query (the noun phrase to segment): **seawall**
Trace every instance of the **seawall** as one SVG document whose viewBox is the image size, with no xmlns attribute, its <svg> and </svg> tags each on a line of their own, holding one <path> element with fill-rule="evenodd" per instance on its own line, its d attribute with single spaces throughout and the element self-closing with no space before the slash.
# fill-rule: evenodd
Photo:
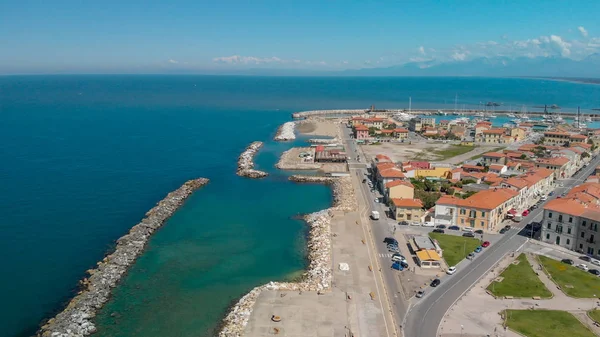
<svg viewBox="0 0 600 337">
<path fill-rule="evenodd" d="M 340 211 L 344 212 L 356 209 L 356 200 L 350 177 L 339 178 L 293 175 L 288 180 L 304 183 L 324 183 L 332 186 L 334 198 L 332 207 L 324 210 L 307 215 L 304 218 L 310 228 L 307 243 L 309 265 L 301 282 L 296 283 L 288 282 L 271 282 L 254 288 L 240 299 L 231 309 L 228 315 L 224 318 L 222 327 L 218 337 L 241 337 L 252 313 L 253 307 L 262 291 L 274 290 L 295 291 L 308 291 L 325 292 L 329 290 L 331 286 L 332 274 L 331 237 L 330 222 L 335 213 Z"/>
<path fill-rule="evenodd" d="M 268 175 L 265 171 L 254 170 L 254 163 L 253 161 L 254 157 L 258 151 L 263 145 L 263 143 L 259 141 L 255 141 L 249 145 L 241 155 L 239 156 L 238 163 L 237 175 L 240 176 L 252 178 L 262 178 Z"/>
<path fill-rule="evenodd" d="M 153 233 L 162 226 L 167 219 L 178 209 L 193 192 L 209 182 L 207 178 L 198 178 L 186 182 L 179 188 L 171 192 L 154 207 L 147 212 L 145 217 L 126 234 L 117 240 L 117 244 L 115 250 L 101 261 L 97 263 L 97 268 L 86 271 L 90 276 L 80 281 L 81 289 L 76 296 L 72 299 L 64 310 L 46 322 L 37 332 L 37 336 L 50 337 L 74 337 L 85 336 L 93 333 L 97 330 L 92 321 L 97 312 L 109 299 L 112 290 L 136 259 L 143 251 L 146 244 Z"/>
<path fill-rule="evenodd" d="M 293 140 L 296 138 L 295 133 L 295 122 L 286 122 L 279 127 L 274 138 L 274 140 L 279 141 L 284 141 Z"/>
</svg>

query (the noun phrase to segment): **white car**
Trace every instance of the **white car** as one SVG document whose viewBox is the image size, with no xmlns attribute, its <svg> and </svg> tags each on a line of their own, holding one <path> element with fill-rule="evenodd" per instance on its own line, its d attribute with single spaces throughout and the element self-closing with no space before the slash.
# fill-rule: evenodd
<svg viewBox="0 0 600 337">
<path fill-rule="evenodd" d="M 425 222 L 421 224 L 421 226 L 426 227 L 435 227 L 435 226 L 434 222 L 430 222 L 432 221 L 428 222 Z"/>
<path fill-rule="evenodd" d="M 473 228 L 469 227 L 463 227 L 462 230 L 466 232 L 473 232 Z"/>
<path fill-rule="evenodd" d="M 375 203 L 379 203 L 379 199 L 377 198 L 375 198 L 374 201 Z"/>
<path fill-rule="evenodd" d="M 590 263 L 597 266 L 600 266 L 600 261 L 596 259 L 592 259 L 591 258 Z"/>
<path fill-rule="evenodd" d="M 580 270 L 588 271 L 589 268 L 588 267 L 586 264 L 580 264 L 576 266 L 578 267 L 576 268 L 582 269 Z"/>
<path fill-rule="evenodd" d="M 400 254 L 396 253 L 392 256 L 391 260 L 395 262 L 406 262 L 406 258 Z"/>
<path fill-rule="evenodd" d="M 543 195 L 540 199 L 542 201 L 546 201 L 547 200 L 547 196 Z"/>
<path fill-rule="evenodd" d="M 445 272 L 449 275 L 451 275 L 455 273 L 457 269 L 455 266 L 451 266 L 453 267 L 449 267 L 447 271 Z"/>
</svg>

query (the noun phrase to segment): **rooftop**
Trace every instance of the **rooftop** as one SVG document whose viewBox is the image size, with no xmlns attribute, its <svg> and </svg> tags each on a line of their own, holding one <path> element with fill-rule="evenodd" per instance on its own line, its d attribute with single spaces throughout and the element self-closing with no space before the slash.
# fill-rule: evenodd
<svg viewBox="0 0 600 337">
<path fill-rule="evenodd" d="M 443 196 L 438 200 L 437 204 L 444 205 L 455 205 L 463 207 L 469 207 L 481 209 L 492 210 L 518 195 L 518 192 L 504 188 L 494 188 L 479 192 L 464 200 L 456 197 Z"/>
<path fill-rule="evenodd" d="M 399 168 L 393 167 L 394 168 L 390 168 L 379 171 L 379 174 L 384 178 L 404 178 L 405 176 L 403 172 Z"/>
<path fill-rule="evenodd" d="M 554 157 L 550 158 L 540 158 L 536 161 L 541 164 L 542 164 L 558 166 L 562 166 L 568 163 L 569 159 L 565 157 Z"/>
<path fill-rule="evenodd" d="M 391 199 L 395 207 L 408 208 L 421 208 L 423 207 L 423 203 L 418 199 L 413 199 L 397 198 L 393 198 Z"/>
<path fill-rule="evenodd" d="M 494 152 L 487 152 L 489 153 L 485 153 L 481 156 L 485 157 L 502 158 L 506 156 L 504 153 Z"/>
<path fill-rule="evenodd" d="M 386 189 L 387 188 L 390 188 L 398 186 L 405 186 L 413 188 L 415 187 L 408 181 L 400 180 L 395 180 L 385 184 Z"/>
</svg>

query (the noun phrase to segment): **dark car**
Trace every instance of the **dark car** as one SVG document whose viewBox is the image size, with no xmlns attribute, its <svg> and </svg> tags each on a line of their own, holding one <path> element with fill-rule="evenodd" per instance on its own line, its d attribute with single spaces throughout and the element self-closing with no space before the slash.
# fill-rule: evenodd
<svg viewBox="0 0 600 337">
<path fill-rule="evenodd" d="M 554 195 L 554 191 L 552 191 L 547 195 L 549 196 L 553 196 Z"/>
<path fill-rule="evenodd" d="M 480 234 L 484 234 L 483 230 L 475 230 L 475 232 L 473 233 Z"/>
<path fill-rule="evenodd" d="M 394 238 L 390 237 L 385 237 L 387 238 L 384 238 L 383 242 L 387 244 L 393 244 L 398 245 L 398 241 Z"/>
<path fill-rule="evenodd" d="M 587 256 L 580 256 L 579 259 L 584 261 L 589 262 L 591 261 L 591 257 Z"/>
<path fill-rule="evenodd" d="M 562 259 L 561 262 L 569 265 L 573 265 L 574 263 L 574 261 L 570 259 Z"/>
<path fill-rule="evenodd" d="M 436 233 L 440 233 L 442 234 L 446 232 L 444 231 L 446 230 L 437 228 L 432 231 L 432 232 Z"/>
<path fill-rule="evenodd" d="M 362 183 L 366 183 L 366 181 L 368 180 L 364 179 L 363 178 Z"/>
<path fill-rule="evenodd" d="M 460 227 L 458 226 L 449 226 L 448 229 L 451 230 L 460 230 Z"/>
<path fill-rule="evenodd" d="M 446 225 L 437 225 L 436 228 L 443 229 L 447 228 L 446 227 Z"/>
<path fill-rule="evenodd" d="M 463 237 L 467 237 L 474 238 L 475 236 L 475 234 L 474 233 L 466 232 L 468 233 L 463 233 L 462 235 Z"/>
<path fill-rule="evenodd" d="M 506 233 L 508 230 L 505 228 L 501 228 L 503 229 L 500 229 L 499 233 L 502 234 Z"/>
<path fill-rule="evenodd" d="M 432 287 L 436 287 L 441 283 L 440 279 L 437 279 L 437 278 L 433 280 L 430 285 Z"/>
<path fill-rule="evenodd" d="M 588 272 L 594 275 L 598 276 L 600 275 L 600 271 L 596 269 L 592 269 L 588 270 Z"/>
<path fill-rule="evenodd" d="M 402 221 L 400 222 L 399 223 L 399 224 L 404 226 L 408 226 L 410 224 L 406 221 Z"/>
<path fill-rule="evenodd" d="M 511 226 L 510 225 L 506 225 L 504 228 L 504 229 L 509 230 L 511 229 Z"/>
</svg>

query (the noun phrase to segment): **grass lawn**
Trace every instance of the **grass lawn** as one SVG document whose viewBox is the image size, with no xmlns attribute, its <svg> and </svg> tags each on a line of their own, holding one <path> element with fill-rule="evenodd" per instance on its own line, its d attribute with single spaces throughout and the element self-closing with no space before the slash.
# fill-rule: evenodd
<svg viewBox="0 0 600 337">
<path fill-rule="evenodd" d="M 449 266 L 454 266 L 464 259 L 469 253 L 474 251 L 480 244 L 480 240 L 478 239 L 438 233 L 430 233 L 430 238 L 437 240 L 443 251 L 443 257 L 448 265 Z"/>
<path fill-rule="evenodd" d="M 506 321 L 509 328 L 522 334 L 528 337 L 562 337 L 566 336 L 573 337 L 593 337 L 596 335 L 586 327 L 576 318 L 571 314 L 565 311 L 545 310 L 504 310 L 507 317 Z"/>
<path fill-rule="evenodd" d="M 596 322 L 600 323 L 600 310 L 591 310 L 589 311 L 588 312 L 588 316 L 593 320 Z"/>
<path fill-rule="evenodd" d="M 433 153 L 434 154 L 439 157 L 437 160 L 445 160 L 471 151 L 475 149 L 477 147 L 475 146 L 452 145 L 451 144 L 448 148 L 440 150 L 434 150 Z"/>
<path fill-rule="evenodd" d="M 556 260 L 551 259 L 544 256 L 538 256 L 539 260 L 548 272 L 553 280 L 560 286 L 562 291 L 569 296 L 579 298 L 589 298 L 600 297 L 600 278 L 589 273 L 581 270 L 573 266 L 568 265 Z"/>
<path fill-rule="evenodd" d="M 520 261 L 518 265 L 510 264 L 508 268 L 504 270 L 500 276 L 504 278 L 502 282 L 493 282 L 486 288 L 496 296 L 532 297 L 535 296 L 539 296 L 543 298 L 549 298 L 553 295 L 538 278 L 528 261 L 525 254 L 520 254 L 517 260 Z"/>
</svg>

